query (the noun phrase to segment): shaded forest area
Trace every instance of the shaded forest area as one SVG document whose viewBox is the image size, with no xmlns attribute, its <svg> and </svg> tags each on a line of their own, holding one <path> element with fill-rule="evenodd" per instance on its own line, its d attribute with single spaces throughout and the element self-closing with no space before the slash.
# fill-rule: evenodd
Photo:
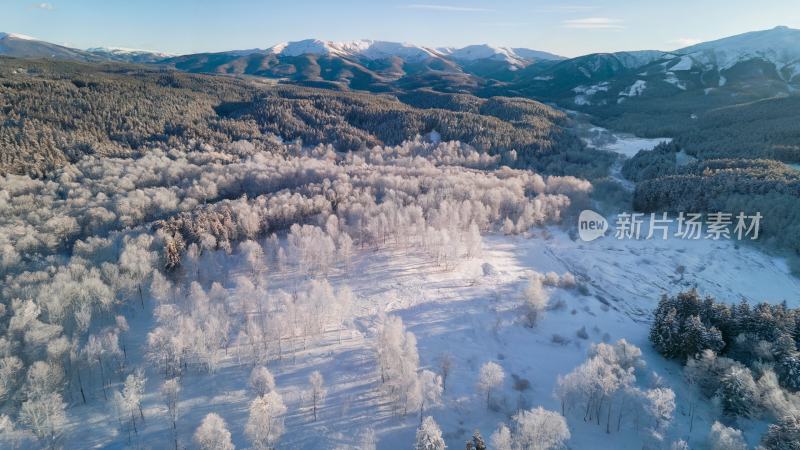
<svg viewBox="0 0 800 450">
<path fill-rule="evenodd" d="M 660 145 L 651 152 L 641 152 L 626 162 L 622 174 L 637 182 L 634 198 L 634 209 L 646 212 L 725 212 L 736 214 L 742 211 L 750 215 L 760 212 L 763 217 L 760 225 L 761 239 L 796 253 L 800 251 L 800 172 L 778 161 L 758 159 L 712 159 L 681 163 L 682 155 L 677 144 Z"/>
<path fill-rule="evenodd" d="M 797 392 L 800 388 L 800 355 L 797 350 L 797 333 L 800 326 L 799 310 L 790 308 L 785 303 L 774 305 L 763 303 L 751 305 L 744 300 L 733 305 L 709 297 L 701 298 L 696 290 L 691 290 L 672 297 L 663 296 L 655 311 L 650 336 L 654 348 L 665 357 L 679 359 L 684 365 L 684 378 L 690 387 L 714 402 L 728 418 L 764 418 L 774 422 L 763 436 L 761 444 L 764 449 L 773 450 L 793 448 L 786 443 L 797 442 L 798 433 L 797 410 L 800 399 Z"/>
</svg>

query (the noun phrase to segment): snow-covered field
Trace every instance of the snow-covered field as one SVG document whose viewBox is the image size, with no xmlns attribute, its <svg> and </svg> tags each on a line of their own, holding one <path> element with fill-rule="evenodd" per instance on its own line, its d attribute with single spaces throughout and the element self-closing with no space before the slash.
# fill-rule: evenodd
<svg viewBox="0 0 800 450">
<path fill-rule="evenodd" d="M 701 409 L 694 422 L 694 433 L 688 436 L 687 393 L 681 381 L 680 367 L 652 352 L 647 341 L 649 314 L 661 294 L 671 294 L 696 286 L 700 291 L 734 303 L 742 296 L 752 300 L 786 301 L 797 307 L 796 293 L 800 285 L 781 261 L 727 241 L 619 241 L 610 236 L 588 243 L 571 240 L 567 231 L 552 227 L 524 237 L 485 236 L 482 255 L 461 261 L 446 270 L 432 263 L 428 257 L 399 248 L 359 252 L 347 274 L 339 270 L 328 275 L 334 287 L 346 282 L 356 294 L 354 327 L 339 340 L 333 331 L 295 355 L 267 363 L 287 407 L 286 432 L 278 447 L 312 449 L 353 448 L 363 430 L 374 428 L 380 449 L 410 448 L 420 418 L 414 412 L 398 417 L 382 394 L 373 341 L 378 311 L 399 316 L 417 337 L 421 368 L 435 369 L 437 358 L 446 353 L 454 358 L 442 404 L 427 411 L 440 424 L 449 448 L 460 448 L 476 428 L 487 436 L 519 409 L 539 406 L 559 412 L 559 401 L 552 395 L 556 380 L 582 362 L 591 343 L 624 339 L 642 348 L 647 365 L 638 378 L 641 385 L 647 387 L 657 372 L 676 393 L 678 406 L 668 440 L 687 439 L 691 445 L 704 442 L 714 418 L 712 411 Z M 194 448 L 190 437 L 207 412 L 216 412 L 226 420 L 237 448 L 248 448 L 244 427 L 253 395 L 246 386 L 251 364 L 239 364 L 232 349 L 213 374 L 186 374 L 181 381 L 178 427 L 181 448 Z M 131 443 L 103 402 L 100 390 L 93 392 L 89 404 L 72 406 L 65 444 L 67 448 L 168 448 L 171 442 L 170 425 L 159 390 L 163 376 L 149 368 L 143 424 Z M 551 308 L 535 328 L 525 328 L 520 322 L 521 293 L 531 271 L 575 274 L 586 290 L 551 288 Z M 572 437 L 569 448 L 642 449 L 641 437 L 631 429 L 606 434 L 605 428 L 568 415 Z M 150 307 L 128 312 L 131 332 L 124 339 L 132 366 L 140 364 L 152 321 Z M 494 395 L 497 408 L 487 409 L 485 396 L 475 390 L 479 367 L 489 360 L 499 363 L 507 374 L 504 384 Z M 238 254 L 218 253 L 211 268 L 200 275 L 207 288 L 213 280 L 229 280 L 245 272 Z M 316 422 L 312 418 L 307 395 L 308 375 L 314 370 L 322 372 L 329 391 Z M 269 275 L 269 289 L 292 290 L 301 276 L 291 272 Z M 740 423 L 752 445 L 765 425 Z M 512 377 L 530 381 L 530 388 L 515 390 Z M 589 338 L 582 339 L 575 333 L 584 326 Z"/>
<path fill-rule="evenodd" d="M 644 138 L 625 133 L 613 132 L 604 128 L 595 126 L 591 126 L 588 130 L 587 135 L 584 139 L 588 147 L 604 150 L 614 151 L 628 157 L 632 157 L 641 150 L 651 150 L 660 143 L 670 142 L 671 138 Z"/>
</svg>

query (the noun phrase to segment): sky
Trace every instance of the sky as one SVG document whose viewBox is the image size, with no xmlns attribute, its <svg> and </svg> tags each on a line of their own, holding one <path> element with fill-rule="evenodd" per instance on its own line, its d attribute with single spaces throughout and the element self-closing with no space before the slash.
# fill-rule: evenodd
<svg viewBox="0 0 800 450">
<path fill-rule="evenodd" d="M 446 0 L 415 0 L 401 1 L 355 0 L 348 1 L 298 0 L 268 1 L 244 0 L 51 0 L 44 3 L 24 0 L 0 0 L 0 31 L 25 34 L 42 40 L 78 48 L 106 46 L 157 50 L 177 54 L 269 47 L 280 42 L 313 38 L 338 41 L 364 39 L 406 42 L 433 47 L 448 46 L 456 47 L 486 43 L 499 46 L 524 47 L 570 56 L 599 52 L 648 49 L 672 50 L 698 42 L 783 25 L 800 29 L 800 1 L 796 0 L 565 0 Z"/>
</svg>

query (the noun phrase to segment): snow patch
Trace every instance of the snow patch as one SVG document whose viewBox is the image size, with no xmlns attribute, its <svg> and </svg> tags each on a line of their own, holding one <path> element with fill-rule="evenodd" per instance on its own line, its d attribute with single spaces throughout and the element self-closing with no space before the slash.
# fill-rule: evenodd
<svg viewBox="0 0 800 450">
<path fill-rule="evenodd" d="M 608 92 L 610 83 L 608 82 L 604 82 L 591 86 L 583 86 L 585 85 L 578 86 L 572 89 L 574 93 L 580 94 L 584 94 L 589 96 L 593 96 L 599 92 Z"/>
<path fill-rule="evenodd" d="M 628 89 L 621 91 L 619 95 L 629 97 L 641 96 L 646 88 L 646 81 L 642 80 L 638 80 L 633 84 Z"/>
<path fill-rule="evenodd" d="M 150 50 L 121 47 L 95 47 L 86 49 L 86 51 L 94 53 L 101 53 L 122 56 L 148 55 L 152 55 L 160 57 L 171 57 L 176 55 L 172 54 Z"/>
<path fill-rule="evenodd" d="M 591 105 L 591 101 L 584 95 L 576 95 L 574 99 L 574 103 L 577 105 L 584 106 Z"/>
<path fill-rule="evenodd" d="M 670 70 L 675 71 L 687 71 L 693 68 L 694 63 L 691 57 L 687 56 L 683 56 L 679 61 L 670 68 Z"/>
<path fill-rule="evenodd" d="M 667 72 L 664 81 L 677 87 L 682 90 L 686 90 L 687 88 L 684 82 L 683 82 L 672 72 Z"/>
</svg>

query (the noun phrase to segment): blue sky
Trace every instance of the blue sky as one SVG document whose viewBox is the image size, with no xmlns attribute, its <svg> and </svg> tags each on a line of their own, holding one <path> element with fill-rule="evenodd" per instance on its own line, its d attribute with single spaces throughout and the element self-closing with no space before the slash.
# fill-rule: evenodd
<svg viewBox="0 0 800 450">
<path fill-rule="evenodd" d="M 46 2 L 19 0 L 1 0 L 0 5 L 0 31 L 22 33 L 48 41 L 75 47 L 110 46 L 150 49 L 180 53 L 268 47 L 279 42 L 313 37 L 330 40 L 375 39 L 408 42 L 430 46 L 461 46 L 477 43 L 531 48 L 571 56 L 595 52 L 642 49 L 674 49 L 696 42 L 781 25 L 800 28 L 800 2 L 796 0 L 576 0 L 517 0 L 499 1 L 471 0 L 345 1 L 297 0 L 275 1 L 238 0 L 50 0 Z"/>
</svg>

